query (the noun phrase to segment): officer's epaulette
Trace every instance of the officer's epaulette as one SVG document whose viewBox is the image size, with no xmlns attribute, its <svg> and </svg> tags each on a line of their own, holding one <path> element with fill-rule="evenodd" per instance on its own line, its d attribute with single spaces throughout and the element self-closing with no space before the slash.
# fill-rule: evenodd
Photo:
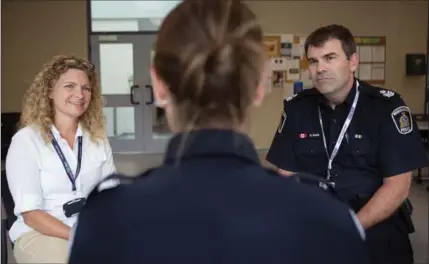
<svg viewBox="0 0 429 264">
<path fill-rule="evenodd" d="M 364 83 L 362 83 L 360 87 L 360 91 L 370 96 L 371 96 L 384 100 L 390 100 L 397 97 L 400 97 L 400 94 L 396 93 L 396 92 L 391 90 L 378 87 L 374 86 Z"/>
<path fill-rule="evenodd" d="M 317 95 L 318 93 L 318 92 L 316 88 L 312 88 L 310 89 L 306 89 L 300 92 L 288 97 L 284 100 L 286 104 L 288 102 L 300 100 L 300 99 L 305 98 L 309 96 Z"/>
<path fill-rule="evenodd" d="M 94 196 L 104 191 L 115 189 L 119 187 L 124 185 L 128 185 L 133 183 L 140 178 L 148 176 L 153 170 L 154 169 L 148 169 L 143 173 L 137 176 L 137 177 L 122 175 L 124 174 L 114 174 L 110 175 L 105 178 L 95 186 L 95 187 L 90 193 L 88 197 L 88 199 L 92 196 Z"/>
</svg>

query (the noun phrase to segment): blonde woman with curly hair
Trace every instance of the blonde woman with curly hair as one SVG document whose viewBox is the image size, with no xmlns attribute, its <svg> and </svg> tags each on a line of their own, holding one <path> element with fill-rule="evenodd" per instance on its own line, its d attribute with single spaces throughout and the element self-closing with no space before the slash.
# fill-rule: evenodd
<svg viewBox="0 0 429 264">
<path fill-rule="evenodd" d="M 14 244 L 14 254 L 18 263 L 66 263 L 68 255 L 68 243 L 71 227 L 75 224 L 77 216 L 89 193 L 100 180 L 116 171 L 113 161 L 111 149 L 105 134 L 101 94 L 98 78 L 93 65 L 85 59 L 73 56 L 56 56 L 46 64 L 37 75 L 24 97 L 19 130 L 13 137 L 6 159 L 6 170 L 8 182 L 15 204 L 14 211 L 18 219 L 13 225 L 9 234 Z"/>
</svg>

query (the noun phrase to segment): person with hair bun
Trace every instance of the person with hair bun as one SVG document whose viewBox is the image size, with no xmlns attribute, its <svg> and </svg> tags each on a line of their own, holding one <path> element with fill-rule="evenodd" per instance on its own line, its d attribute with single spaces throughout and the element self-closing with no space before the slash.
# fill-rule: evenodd
<svg viewBox="0 0 429 264">
<path fill-rule="evenodd" d="M 117 263 L 295 263 L 367 264 L 363 233 L 350 209 L 319 188 L 298 182 L 292 177 L 283 177 L 262 167 L 253 143 L 244 130 L 250 109 L 261 104 L 265 93 L 263 85 L 266 56 L 264 49 L 262 29 L 252 11 L 243 2 L 230 0 L 185 0 L 170 12 L 161 25 L 156 42 L 156 52 L 151 73 L 156 101 L 165 111 L 170 128 L 175 134 L 168 144 L 163 164 L 132 178 L 120 175 L 114 175 L 101 182 L 90 195 L 79 217 L 69 260 L 70 264 Z"/>
<path fill-rule="evenodd" d="M 79 211 L 85 202 L 86 197 L 98 182 L 116 171 L 113 161 L 111 149 L 104 130 L 104 119 L 102 109 L 101 92 L 97 75 L 93 65 L 81 57 L 60 55 L 53 58 L 45 64 L 25 93 L 18 132 L 13 136 L 6 158 L 6 172 L 8 184 L 15 204 L 14 212 L 17 217 L 9 232 L 10 237 L 14 245 L 14 255 L 17 263 L 66 263 L 68 256 L 68 242 Z"/>
</svg>

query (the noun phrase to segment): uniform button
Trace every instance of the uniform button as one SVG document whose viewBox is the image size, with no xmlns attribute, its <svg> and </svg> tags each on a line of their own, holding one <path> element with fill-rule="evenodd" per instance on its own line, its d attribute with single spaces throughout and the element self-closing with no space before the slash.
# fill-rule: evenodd
<svg viewBox="0 0 429 264">
<path fill-rule="evenodd" d="M 332 119 L 332 122 L 335 123 L 336 123 L 336 119 Z"/>
<path fill-rule="evenodd" d="M 334 173 L 334 177 L 338 177 L 338 173 Z"/>
</svg>

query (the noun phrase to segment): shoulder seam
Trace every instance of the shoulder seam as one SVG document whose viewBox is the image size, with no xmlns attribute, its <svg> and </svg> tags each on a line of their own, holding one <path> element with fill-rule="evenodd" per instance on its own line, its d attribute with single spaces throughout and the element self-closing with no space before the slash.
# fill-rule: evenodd
<svg viewBox="0 0 429 264">
<path fill-rule="evenodd" d="M 106 177 L 98 183 L 95 186 L 90 193 L 89 192 L 88 198 L 103 192 L 110 190 L 114 190 L 122 186 L 126 185 L 130 185 L 134 183 L 139 179 L 142 177 L 145 177 L 149 175 L 155 169 L 153 168 L 147 170 L 141 174 L 137 176 L 127 176 L 123 174 L 119 173 L 114 173 Z"/>
</svg>

